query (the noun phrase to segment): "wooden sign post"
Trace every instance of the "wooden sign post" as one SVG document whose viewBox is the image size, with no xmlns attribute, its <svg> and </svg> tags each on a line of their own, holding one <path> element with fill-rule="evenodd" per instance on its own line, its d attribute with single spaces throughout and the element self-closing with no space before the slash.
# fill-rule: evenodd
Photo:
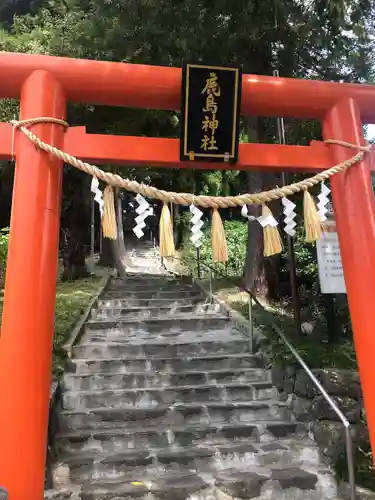
<svg viewBox="0 0 375 500">
<path fill-rule="evenodd" d="M 338 236 L 336 229 L 336 225 L 335 221 L 331 220 L 324 223 L 324 232 L 322 238 L 317 241 L 317 251 L 318 267 L 320 286 L 322 294 L 345 294 L 346 290 Z"/>
</svg>

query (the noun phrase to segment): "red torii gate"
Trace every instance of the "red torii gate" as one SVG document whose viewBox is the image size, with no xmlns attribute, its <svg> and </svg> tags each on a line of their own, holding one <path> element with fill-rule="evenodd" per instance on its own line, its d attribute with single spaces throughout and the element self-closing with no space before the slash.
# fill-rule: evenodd
<svg viewBox="0 0 375 500">
<path fill-rule="evenodd" d="M 43 495 L 51 369 L 51 360 L 61 196 L 62 162 L 38 149 L 22 134 L 18 134 L 12 152 L 12 126 L 4 123 L 0 125 L 0 159 L 10 160 L 14 154 L 17 163 L 14 186 L 10 239 L 0 346 L 0 485 L 8 489 L 10 500 L 41 500 Z M 93 61 L 24 54 L 0 53 L 0 98 L 21 98 L 21 119 L 44 117 L 66 118 L 66 101 L 118 106 L 165 109 L 178 109 L 180 105 L 181 70 L 176 68 Z M 357 355 L 373 452 L 375 450 L 375 373 L 373 369 L 375 357 L 375 203 L 370 176 L 369 162 L 366 160 L 332 178 L 332 191 Z M 375 123 L 375 86 L 333 83 L 250 75 L 244 75 L 242 90 L 242 115 L 278 116 L 317 119 L 322 121 L 324 138 L 341 140 L 364 146 L 362 123 Z M 60 125 L 44 123 L 32 126 L 35 134 L 43 140 L 79 158 L 98 163 L 142 164 L 178 168 L 192 168 L 192 163 L 179 163 L 179 140 L 173 139 L 87 135 L 83 126 L 65 130 Z M 241 144 L 237 169 L 263 169 L 319 172 L 352 156 L 354 151 L 316 141 L 309 146 Z M 218 168 L 217 164 L 193 163 L 194 168 Z M 222 164 L 220 168 L 234 168 Z"/>
</svg>

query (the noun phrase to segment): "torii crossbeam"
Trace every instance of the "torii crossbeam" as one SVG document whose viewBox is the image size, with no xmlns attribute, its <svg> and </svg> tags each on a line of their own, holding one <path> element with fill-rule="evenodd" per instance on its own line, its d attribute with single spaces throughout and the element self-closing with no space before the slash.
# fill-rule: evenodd
<svg viewBox="0 0 375 500">
<path fill-rule="evenodd" d="M 12 129 L 9 124 L 0 124 L 0 159 L 16 158 L 16 165 L 2 327 L 0 343 L 0 485 L 8 489 L 10 500 L 41 500 L 43 496 L 49 397 L 61 196 L 62 165 L 59 160 L 38 150 L 22 134 L 17 135 L 13 152 Z M 0 53 L 0 98 L 21 98 L 20 120 L 42 116 L 65 119 L 67 102 L 163 109 L 178 109 L 180 104 L 181 70 L 176 68 L 93 61 L 24 54 Z M 332 178 L 332 192 L 357 356 L 373 452 L 375 452 L 375 372 L 373 368 L 375 356 L 375 202 L 371 183 L 369 163 L 368 159 Z M 375 86 L 333 83 L 250 75 L 244 75 L 242 90 L 242 115 L 279 116 L 322 120 L 324 138 L 341 140 L 364 146 L 362 123 L 375 123 Z M 141 137 L 124 137 L 86 134 L 84 127 L 71 128 L 66 133 L 60 125 L 44 123 L 33 126 L 34 133 L 46 142 L 82 159 L 97 162 L 148 165 L 177 168 L 218 168 L 217 164 L 179 163 L 179 140 Z M 339 146 L 313 142 L 309 147 L 255 144 L 241 144 L 238 164 L 235 168 L 304 171 L 324 170 L 352 156 L 353 151 Z M 220 168 L 234 168 L 228 164 Z"/>
</svg>

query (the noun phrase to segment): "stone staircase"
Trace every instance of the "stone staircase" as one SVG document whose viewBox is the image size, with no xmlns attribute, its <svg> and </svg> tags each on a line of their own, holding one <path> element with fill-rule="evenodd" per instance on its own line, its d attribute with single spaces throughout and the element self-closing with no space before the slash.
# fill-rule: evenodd
<svg viewBox="0 0 375 500">
<path fill-rule="evenodd" d="M 76 346 L 62 383 L 62 399 L 56 447 L 57 458 L 52 472 L 56 499 L 117 500 L 138 498 L 168 500 L 229 500 L 233 498 L 267 500 L 325 500 L 337 498 L 336 484 L 328 468 L 320 459 L 318 450 L 304 425 L 295 421 L 288 404 L 280 400 L 278 392 L 272 383 L 270 371 L 264 368 L 261 357 L 250 353 L 246 337 L 217 305 L 208 304 L 200 289 L 187 280 L 155 275 L 131 275 L 125 280 L 113 279 L 86 324 L 80 343 Z"/>
<path fill-rule="evenodd" d="M 133 240 L 126 241 L 126 248 L 128 248 L 124 262 L 125 269 L 129 273 L 135 273 L 159 275 L 166 274 L 166 270 L 162 264 L 159 251 L 151 242 L 137 241 Z"/>
</svg>

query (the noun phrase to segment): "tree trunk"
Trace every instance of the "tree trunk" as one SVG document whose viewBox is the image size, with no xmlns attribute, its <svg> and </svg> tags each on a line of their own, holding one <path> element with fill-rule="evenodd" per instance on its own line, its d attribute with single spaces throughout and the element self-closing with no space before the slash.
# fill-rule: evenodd
<svg viewBox="0 0 375 500">
<path fill-rule="evenodd" d="M 85 239 L 85 231 L 81 224 L 79 212 L 76 212 L 72 217 L 72 222 L 71 229 L 66 231 L 67 239 L 67 243 L 63 249 L 62 255 L 63 267 L 63 271 L 61 277 L 61 281 L 70 281 L 89 276 L 89 273 L 87 269 L 85 259 L 87 252 L 87 248 L 84 243 Z"/>
<path fill-rule="evenodd" d="M 115 265 L 111 241 L 108 239 L 103 237 L 102 251 L 100 255 L 100 257 L 98 263 L 99 266 L 106 267 L 115 268 Z"/>
<path fill-rule="evenodd" d="M 246 287 L 254 292 L 264 294 L 266 290 L 266 285 L 263 264 L 263 230 L 260 224 L 255 221 L 248 221 L 248 229 L 247 248 L 244 269 L 244 283 Z M 252 193 L 262 191 L 262 177 L 260 172 L 250 172 L 247 174 L 248 180 L 248 191 Z M 257 217 L 261 215 L 261 207 L 254 205 L 248 207 L 248 214 Z"/>
<path fill-rule="evenodd" d="M 274 301 L 280 299 L 280 274 L 281 262 L 280 264 L 281 255 L 275 255 L 270 257 L 264 258 L 264 269 L 267 286 L 267 299 Z M 263 175 L 263 190 L 273 189 L 276 185 L 280 185 L 280 179 L 274 172 L 268 172 Z M 277 221 L 280 221 L 281 211 L 281 203 L 278 199 L 267 204 L 271 210 L 273 215 Z M 281 231 L 281 225 L 277 228 Z"/>
<path fill-rule="evenodd" d="M 75 172 L 69 179 L 67 186 L 75 186 L 70 192 L 68 188 L 69 203 L 62 215 L 62 222 L 61 226 L 64 232 L 64 242 L 62 248 L 63 271 L 61 277 L 62 281 L 73 280 L 89 276 L 89 273 L 86 266 L 86 256 L 89 255 L 90 229 L 91 198 L 88 194 L 88 182 L 83 176 L 75 176 Z M 74 184 L 71 183 L 74 178 Z"/>
<path fill-rule="evenodd" d="M 249 289 L 255 293 L 265 293 L 266 287 L 263 264 L 263 231 L 261 226 L 255 221 L 248 221 L 248 235 L 246 256 L 244 266 L 244 285 Z M 247 173 L 247 182 L 248 192 L 253 193 L 261 191 L 263 187 L 262 173 L 258 171 L 251 171 Z M 259 142 L 259 123 L 257 118 L 246 118 L 246 129 L 249 142 Z M 248 214 L 257 217 L 261 214 L 261 207 L 256 205 L 248 205 Z"/>
<path fill-rule="evenodd" d="M 248 226 L 248 232 L 247 249 L 244 270 L 244 285 L 255 293 L 265 296 L 272 300 L 279 298 L 279 278 L 280 256 L 276 256 L 264 258 L 263 253 L 263 229 L 260 224 L 255 221 L 249 221 Z M 256 171 L 247 172 L 248 186 L 248 192 L 255 193 L 275 187 L 278 183 L 277 179 L 275 174 Z M 260 120 L 257 118 L 247 118 L 246 123 L 247 136 L 249 142 L 260 142 L 262 138 Z M 275 218 L 278 219 L 280 212 L 280 203 L 277 202 L 268 204 Z M 251 205 L 248 208 L 248 214 L 257 217 L 261 214 L 261 206 Z"/>
</svg>

